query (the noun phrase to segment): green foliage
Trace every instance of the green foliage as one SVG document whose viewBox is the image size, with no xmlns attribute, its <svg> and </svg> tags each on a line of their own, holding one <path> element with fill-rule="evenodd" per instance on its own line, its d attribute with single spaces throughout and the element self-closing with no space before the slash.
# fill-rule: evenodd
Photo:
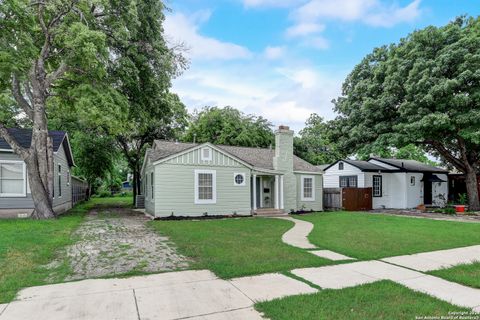
<svg viewBox="0 0 480 320">
<path fill-rule="evenodd" d="M 187 142 L 195 141 L 200 143 L 207 142 L 218 144 L 239 146 L 252 147 L 268 147 L 274 143 L 274 137 L 271 123 L 262 117 L 258 117 L 253 115 L 247 115 L 236 109 L 228 106 L 224 108 L 214 107 L 206 107 L 193 115 L 183 140 Z"/>
<path fill-rule="evenodd" d="M 337 147 L 335 142 L 331 138 L 332 127 L 331 126 L 331 122 L 325 122 L 323 118 L 316 114 L 312 114 L 306 122 L 305 124 L 305 128 L 299 132 L 299 137 L 294 137 L 294 153 L 301 158 L 313 164 L 328 164 L 333 162 L 346 156 L 346 154 L 340 152 Z"/>
<path fill-rule="evenodd" d="M 459 204 L 464 205 L 466 205 L 468 202 L 468 197 L 466 193 L 461 193 L 463 194 L 459 194 Z"/>
<path fill-rule="evenodd" d="M 392 146 L 401 147 L 413 144 L 417 145 L 440 156 L 449 163 L 462 170 L 466 166 L 456 157 L 461 152 L 459 145 L 465 146 L 473 163 L 478 163 L 478 153 L 480 145 L 480 58 L 480 18 L 465 18 L 461 17 L 443 27 L 428 27 L 422 30 L 416 31 L 396 44 L 377 48 L 363 59 L 348 76 L 343 86 L 343 95 L 334 101 L 336 110 L 340 115 L 335 122 L 337 136 L 341 150 L 357 150 L 364 154 L 375 153 L 375 149 L 384 149 Z"/>
</svg>

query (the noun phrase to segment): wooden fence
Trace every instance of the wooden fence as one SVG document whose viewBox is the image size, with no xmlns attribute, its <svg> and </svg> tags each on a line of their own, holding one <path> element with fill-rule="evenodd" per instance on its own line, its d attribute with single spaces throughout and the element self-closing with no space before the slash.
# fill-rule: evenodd
<svg viewBox="0 0 480 320">
<path fill-rule="evenodd" d="M 343 209 L 347 211 L 364 211 L 372 209 L 372 188 L 342 188 L 342 201 Z"/>
<path fill-rule="evenodd" d="M 74 176 L 71 177 L 72 191 L 72 206 L 76 204 L 76 203 L 80 201 L 87 200 L 89 192 L 88 188 L 88 184 L 86 181 Z"/>
<path fill-rule="evenodd" d="M 324 188 L 323 191 L 323 204 L 325 209 L 330 210 L 337 210 L 342 209 L 342 189 L 340 188 Z"/>
</svg>

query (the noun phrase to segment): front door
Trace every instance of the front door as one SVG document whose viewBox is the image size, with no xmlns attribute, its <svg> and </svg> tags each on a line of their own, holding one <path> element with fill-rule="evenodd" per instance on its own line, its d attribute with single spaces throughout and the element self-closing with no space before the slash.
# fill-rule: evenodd
<svg viewBox="0 0 480 320">
<path fill-rule="evenodd" d="M 427 180 L 429 180 L 425 173 L 423 181 L 424 185 L 424 204 L 427 205 L 431 205 L 432 203 L 432 182 Z"/>
<path fill-rule="evenodd" d="M 271 208 L 273 207 L 272 194 L 272 185 L 271 178 L 269 177 L 263 177 L 262 186 L 263 197 L 262 200 L 262 207 L 267 208 Z"/>
</svg>

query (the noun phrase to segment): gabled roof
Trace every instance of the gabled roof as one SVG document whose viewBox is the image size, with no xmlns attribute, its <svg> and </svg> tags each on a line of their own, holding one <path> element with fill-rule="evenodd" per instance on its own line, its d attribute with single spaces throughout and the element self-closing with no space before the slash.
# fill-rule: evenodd
<svg viewBox="0 0 480 320">
<path fill-rule="evenodd" d="M 342 160 L 339 160 L 325 168 L 324 171 L 327 170 L 336 164 L 340 162 L 344 162 L 349 164 L 359 169 L 364 172 L 386 172 L 399 171 L 397 170 L 393 170 L 374 164 L 367 161 L 355 160 L 346 159 Z"/>
<path fill-rule="evenodd" d="M 368 160 L 375 160 L 397 168 L 403 171 L 412 172 L 422 172 L 439 173 L 443 173 L 447 174 L 449 170 L 447 170 L 433 166 L 431 166 L 415 160 L 397 159 L 389 159 L 376 157 L 372 157 Z"/>
<path fill-rule="evenodd" d="M 67 133 L 65 131 L 61 131 L 49 130 L 49 135 L 52 139 L 53 145 L 53 152 L 57 152 L 62 144 L 63 146 L 70 166 L 74 166 L 73 155 L 72 155 Z M 20 145 L 25 148 L 29 148 L 31 144 L 32 131 L 31 129 L 15 128 L 9 128 L 8 131 L 16 140 Z M 11 151 L 12 149 L 8 143 L 4 139 L 0 137 L 0 150 L 6 150 Z"/>
<path fill-rule="evenodd" d="M 249 164 L 253 167 L 270 170 L 274 170 L 273 163 L 273 159 L 275 155 L 275 149 L 261 148 L 243 147 L 219 145 L 213 145 L 217 148 L 234 157 L 239 159 L 244 162 Z M 196 147 L 203 144 L 173 142 L 162 140 L 155 140 L 153 149 L 149 150 L 146 155 L 150 158 L 152 162 L 160 160 L 176 154 Z M 302 159 L 294 155 L 293 157 L 294 171 L 317 172 L 321 171 L 313 165 Z"/>
</svg>

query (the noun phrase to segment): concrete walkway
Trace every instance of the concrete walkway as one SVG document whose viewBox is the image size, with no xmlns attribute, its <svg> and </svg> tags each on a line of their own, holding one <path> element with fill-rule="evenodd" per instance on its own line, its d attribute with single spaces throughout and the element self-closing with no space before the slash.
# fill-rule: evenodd
<svg viewBox="0 0 480 320">
<path fill-rule="evenodd" d="M 283 242 L 292 246 L 297 247 L 303 249 L 314 249 L 318 247 L 309 242 L 307 237 L 314 227 L 312 223 L 305 221 L 296 219 L 289 217 L 272 217 L 270 218 L 287 220 L 295 223 L 294 227 L 289 230 L 283 234 L 282 239 Z"/>
<path fill-rule="evenodd" d="M 452 267 L 461 264 L 470 264 L 480 260 L 480 245 L 472 246 L 452 249 L 435 251 L 387 258 L 381 259 L 383 261 L 416 270 L 423 271 L 423 272 Z"/>
<path fill-rule="evenodd" d="M 209 270 L 175 272 L 122 279 L 98 279 L 27 288 L 21 291 L 15 301 L 7 305 L 0 305 L 0 320 L 34 319 L 39 320 L 61 320 L 65 319 L 86 320 L 103 320 L 107 319 L 128 320 L 136 319 L 165 320 L 172 319 L 240 320 L 247 319 L 258 320 L 262 319 L 261 314 L 253 309 L 254 303 L 292 295 L 317 292 L 317 290 L 298 280 L 279 274 L 270 274 L 234 279 L 228 281 L 219 279 Z"/>
</svg>

